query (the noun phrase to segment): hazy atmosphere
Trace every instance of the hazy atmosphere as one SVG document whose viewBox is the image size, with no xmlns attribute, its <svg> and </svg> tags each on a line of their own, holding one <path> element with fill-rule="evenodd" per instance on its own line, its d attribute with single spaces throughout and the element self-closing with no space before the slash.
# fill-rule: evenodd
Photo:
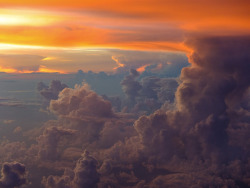
<svg viewBox="0 0 250 188">
<path fill-rule="evenodd" d="M 33 1 L 0 0 L 0 184 L 0 188 L 166 188 L 250 188 L 250 23 L 250 4 L 248 0 L 213 0 L 209 1 L 193 0 L 136 0 L 62 1 L 53 0 Z"/>
</svg>

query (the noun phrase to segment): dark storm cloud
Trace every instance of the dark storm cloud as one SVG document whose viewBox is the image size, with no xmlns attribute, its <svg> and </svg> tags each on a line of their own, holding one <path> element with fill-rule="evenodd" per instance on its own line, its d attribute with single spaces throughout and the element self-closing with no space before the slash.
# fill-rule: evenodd
<svg viewBox="0 0 250 188">
<path fill-rule="evenodd" d="M 215 76 L 219 75 L 219 79 L 224 77 L 224 81 L 230 81 L 232 88 L 229 95 L 226 100 L 227 105 L 233 105 L 240 100 L 245 93 L 249 85 L 250 75 L 248 74 L 250 57 L 248 50 L 250 46 L 249 42 L 250 38 L 249 36 L 247 37 L 223 37 L 219 38 L 217 37 L 205 39 L 197 40 L 197 39 L 189 42 L 189 46 L 194 47 L 195 52 L 191 57 L 191 61 L 196 65 L 202 67 Z M 230 89 L 229 84 L 225 84 L 225 90 Z M 218 48 L 215 47 L 218 45 Z M 202 48 L 200 47 L 202 44 Z"/>
<path fill-rule="evenodd" d="M 0 187 L 3 188 L 10 188 L 19 187 L 27 183 L 26 174 L 26 170 L 24 165 L 20 163 L 16 162 L 11 162 L 13 163 L 5 163 L 2 165 L 1 176 L 2 176 L 0 180 Z"/>
</svg>

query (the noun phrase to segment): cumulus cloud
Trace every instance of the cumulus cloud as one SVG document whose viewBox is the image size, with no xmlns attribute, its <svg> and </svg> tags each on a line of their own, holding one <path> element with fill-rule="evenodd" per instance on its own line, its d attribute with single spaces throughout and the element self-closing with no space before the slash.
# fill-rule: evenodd
<svg viewBox="0 0 250 188">
<path fill-rule="evenodd" d="M 97 187 L 97 183 L 99 182 L 99 174 L 97 171 L 97 167 L 98 163 L 96 159 L 91 156 L 90 156 L 88 151 L 85 151 L 82 155 L 82 157 L 78 160 L 74 169 L 75 170 L 65 170 L 64 174 L 62 177 L 54 176 L 50 176 L 47 178 L 44 177 L 42 182 L 45 186 L 47 188 L 85 188 L 90 187 L 92 188 Z"/>
<path fill-rule="evenodd" d="M 59 143 L 60 139 L 64 138 L 65 140 L 65 137 L 74 134 L 74 132 L 73 130 L 60 128 L 54 127 L 49 127 L 44 130 L 43 134 L 38 137 L 37 140 L 39 148 L 38 155 L 39 158 L 45 160 L 54 160 L 58 159 L 59 155 L 58 157 Z"/>
<path fill-rule="evenodd" d="M 85 151 L 81 159 L 78 160 L 75 168 L 74 171 L 75 176 L 74 177 L 72 182 L 73 186 L 74 187 L 78 188 L 85 187 L 95 187 L 99 180 L 99 175 L 97 172 L 97 160 L 92 157 L 91 157 L 87 151 Z"/>
<path fill-rule="evenodd" d="M 90 71 L 86 73 L 79 70 L 77 74 L 77 79 L 80 84 L 84 80 L 89 84 L 94 91 L 102 96 L 106 100 L 110 101 L 115 112 L 119 112 L 146 113 L 150 113 L 158 109 L 167 101 L 173 104 L 175 96 L 175 92 L 178 85 L 176 78 L 168 78 L 169 75 L 159 74 L 160 73 L 152 74 L 149 71 L 142 73 L 139 72 L 135 69 L 130 69 L 129 71 L 122 74 L 117 73 L 115 74 L 107 74 L 103 72 L 95 73 Z"/>
<path fill-rule="evenodd" d="M 47 100 L 54 100 L 58 98 L 58 96 L 59 92 L 63 90 L 63 89 L 69 87 L 65 84 L 62 84 L 61 81 L 57 80 L 52 80 L 49 87 L 44 84 L 43 82 L 39 82 L 37 85 L 37 89 L 41 95 L 42 96 Z"/>
<path fill-rule="evenodd" d="M 5 163 L 2 165 L 1 176 L 2 176 L 0 180 L 0 187 L 3 188 L 10 188 L 19 187 L 27 183 L 26 174 L 26 169 L 24 165 L 20 163 L 16 162 L 11 162 L 13 163 Z"/>
<path fill-rule="evenodd" d="M 123 79 L 121 83 L 123 90 L 126 95 L 127 99 L 123 102 L 122 109 L 126 108 L 132 112 L 146 112 L 151 113 L 160 108 L 164 103 L 168 102 L 173 103 L 175 98 L 175 92 L 177 88 L 178 84 L 177 80 L 173 78 L 161 78 L 152 76 L 144 77 L 140 80 L 138 78 L 140 75 L 138 71 L 131 69 L 130 74 Z"/>
<path fill-rule="evenodd" d="M 75 117 L 79 118 L 88 116 L 105 117 L 109 117 L 113 116 L 112 107 L 110 103 L 111 102 L 106 101 L 88 88 L 88 85 L 85 84 L 84 86 L 77 86 L 73 89 L 69 88 L 65 88 L 59 95 L 59 96 L 58 100 L 52 100 L 50 104 L 50 110 L 54 112 L 54 113 L 58 115 Z"/>
<path fill-rule="evenodd" d="M 121 84 L 123 87 L 123 89 L 125 93 L 131 101 L 133 104 L 135 101 L 136 96 L 138 96 L 138 93 L 142 86 L 140 84 L 136 79 L 139 75 L 139 74 L 136 70 L 132 69 L 130 70 L 130 74 L 124 78 L 124 79 L 121 83 Z"/>
</svg>

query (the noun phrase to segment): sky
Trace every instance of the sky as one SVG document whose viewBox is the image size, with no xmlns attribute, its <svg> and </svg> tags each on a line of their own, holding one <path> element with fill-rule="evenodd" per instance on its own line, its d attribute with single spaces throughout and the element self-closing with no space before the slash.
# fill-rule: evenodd
<svg viewBox="0 0 250 188">
<path fill-rule="evenodd" d="M 214 35 L 218 36 L 229 35 L 244 35 L 248 34 L 250 29 L 249 22 L 249 4 L 247 0 L 241 0 L 236 2 L 235 0 L 203 1 L 198 0 L 186 1 L 179 0 L 175 1 L 168 0 L 155 2 L 151 0 L 141 1 L 126 1 L 122 0 L 116 1 L 37 1 L 33 2 L 29 1 L 9 1 L 0 2 L 1 7 L 0 10 L 1 15 L 0 22 L 1 29 L 0 33 L 1 63 L 1 72 L 58 72 L 63 73 L 74 72 L 79 69 L 98 71 L 113 71 L 117 66 L 121 66 L 112 57 L 118 55 L 111 50 L 117 49 L 122 50 L 151 51 L 164 51 L 181 52 L 186 53 L 193 50 L 184 44 L 186 38 L 202 35 Z M 91 61 L 100 62 L 100 64 L 90 63 Z M 102 63 L 100 59 L 104 59 Z"/>
<path fill-rule="evenodd" d="M 147 188 L 180 187 L 187 188 L 224 187 L 241 188 L 250 187 L 250 78 L 249 74 L 250 66 L 250 4 L 248 0 L 127 0 L 73 0 L 69 1 L 59 0 L 12 0 L 4 1 L 0 0 L 0 181 L 0 188 L 120 188 Z"/>
</svg>

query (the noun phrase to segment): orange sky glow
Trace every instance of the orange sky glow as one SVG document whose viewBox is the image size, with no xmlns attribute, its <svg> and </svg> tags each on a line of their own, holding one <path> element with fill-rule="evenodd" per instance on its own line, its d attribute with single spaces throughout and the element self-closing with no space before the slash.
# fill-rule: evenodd
<svg viewBox="0 0 250 188">
<path fill-rule="evenodd" d="M 14 0 L 0 1 L 0 49 L 9 54 L 24 49 L 30 49 L 30 53 L 35 50 L 37 55 L 41 55 L 42 51 L 47 50 L 61 50 L 61 54 L 66 49 L 107 48 L 114 48 L 128 50 L 171 51 L 189 52 L 191 50 L 184 45 L 185 38 L 190 36 L 205 35 L 244 35 L 249 34 L 250 30 L 250 4 L 248 0 L 214 0 L 210 1 L 194 0 L 187 1 L 185 0 L 138 0 L 134 1 L 126 0 L 105 0 L 92 1 L 88 0 L 80 1 L 74 0 L 70 1 L 58 0 L 38 0 L 34 1 L 26 0 Z M 0 65 L 0 71 L 13 72 L 15 68 L 5 66 L 5 64 Z M 113 69 L 117 67 L 115 59 Z M 46 70 L 40 68 L 35 71 L 39 71 Z M 68 72 L 64 70 L 58 70 L 58 72 Z M 41 52 L 37 52 L 38 48 Z"/>
</svg>

